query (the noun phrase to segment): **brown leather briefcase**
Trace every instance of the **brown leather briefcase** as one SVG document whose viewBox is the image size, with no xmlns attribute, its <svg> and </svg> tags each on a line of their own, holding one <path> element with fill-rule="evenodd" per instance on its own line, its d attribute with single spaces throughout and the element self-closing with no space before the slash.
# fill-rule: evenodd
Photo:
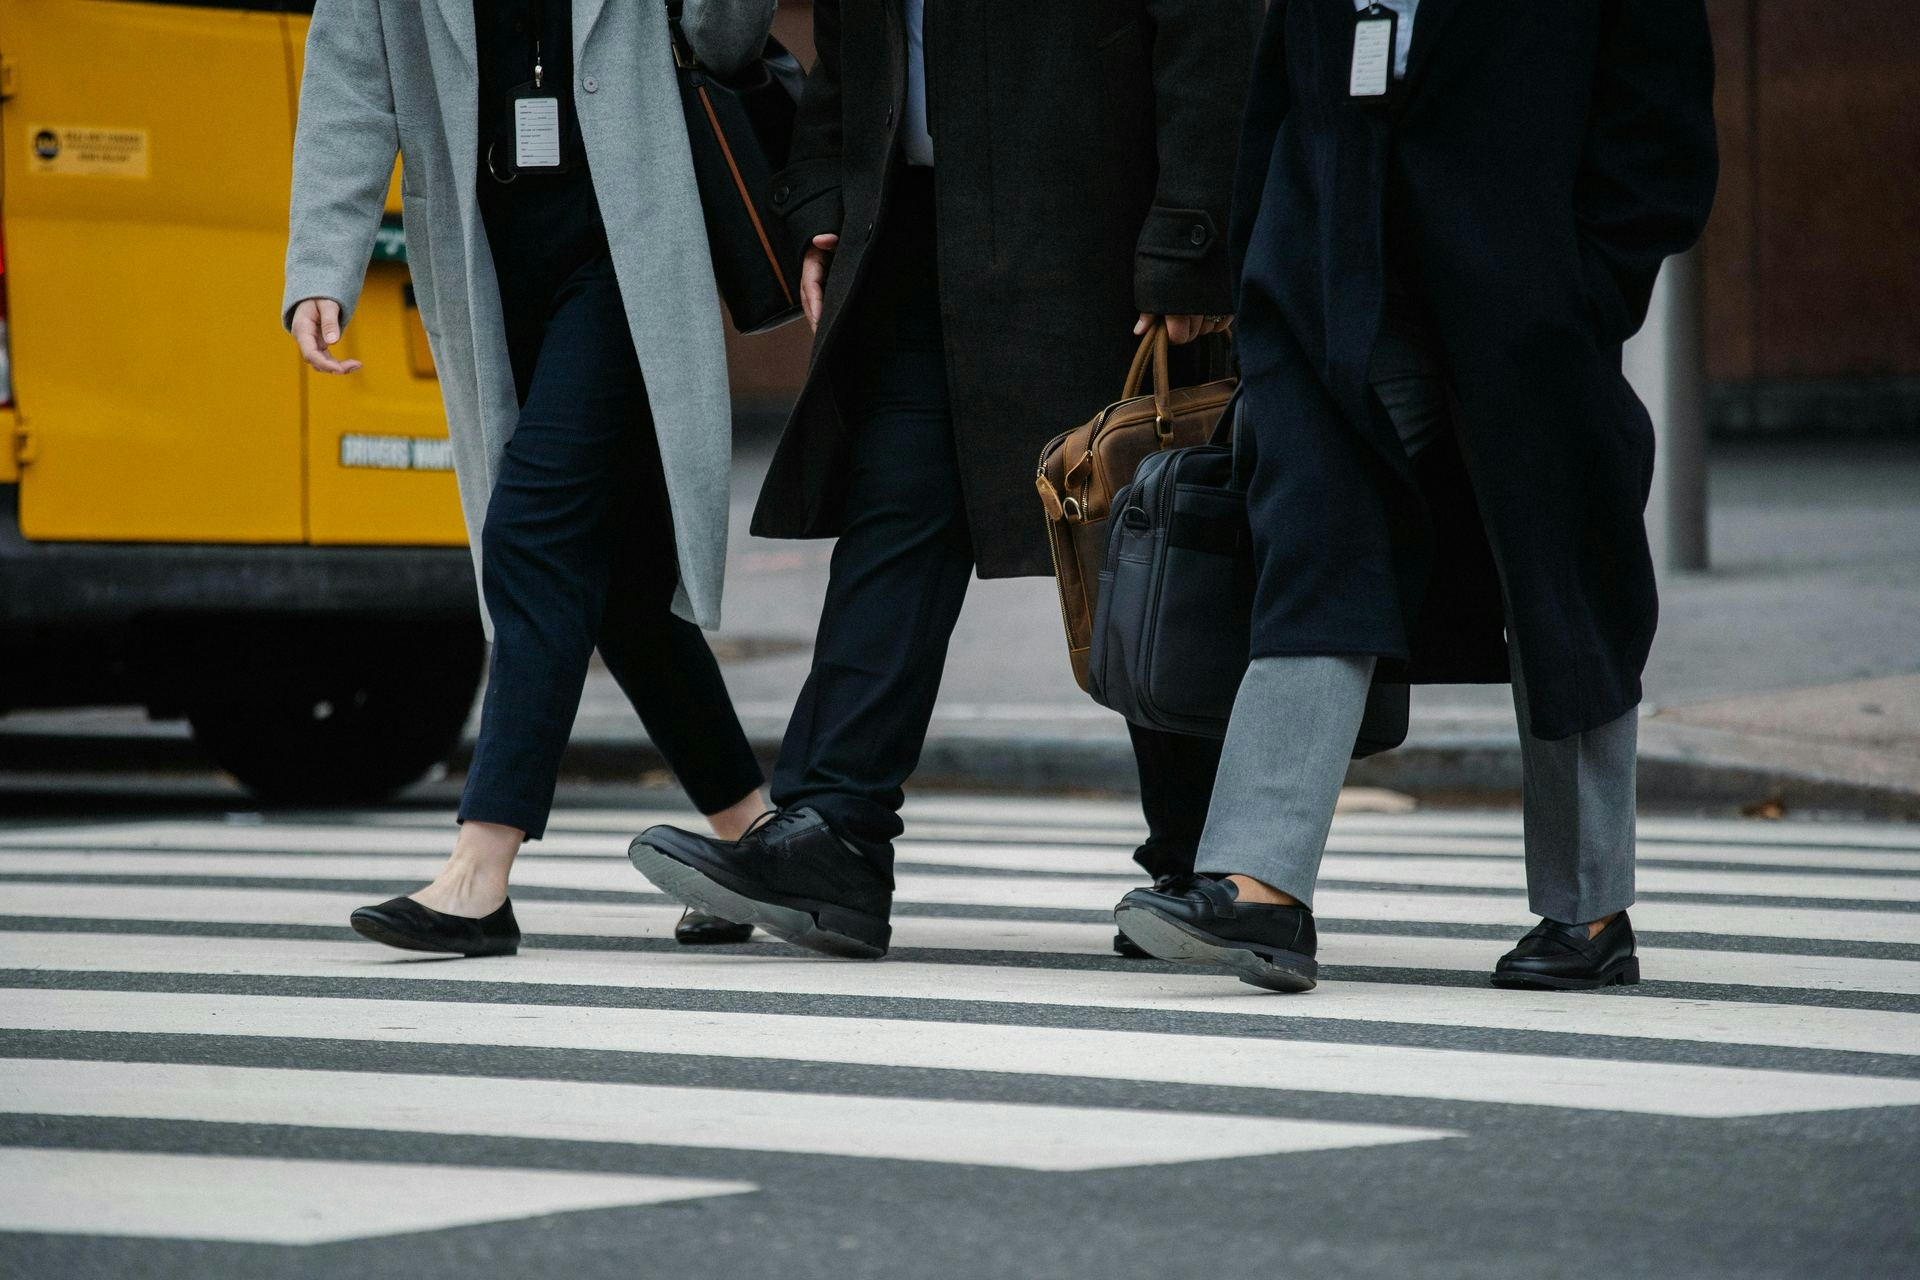
<svg viewBox="0 0 1920 1280">
<path fill-rule="evenodd" d="M 1041 453 L 1035 482 L 1043 505 L 1073 672 L 1083 691 L 1088 685 L 1088 655 L 1097 603 L 1099 571 L 1107 550 L 1107 528 L 1113 496 L 1131 481 L 1140 462 L 1155 451 L 1206 444 L 1237 383 L 1229 378 L 1179 390 L 1168 386 L 1168 340 L 1163 323 L 1156 323 L 1143 339 L 1129 370 L 1119 399 L 1087 423 L 1055 437 Z M 1143 382 L 1151 373 L 1151 394 L 1142 394 Z"/>
</svg>

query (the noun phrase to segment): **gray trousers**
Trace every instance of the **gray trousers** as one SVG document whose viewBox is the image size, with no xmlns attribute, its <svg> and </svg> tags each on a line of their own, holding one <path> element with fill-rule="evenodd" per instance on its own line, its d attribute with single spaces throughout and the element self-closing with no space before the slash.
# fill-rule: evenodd
<svg viewBox="0 0 1920 1280">
<path fill-rule="evenodd" d="M 1251 664 L 1236 700 L 1196 866 L 1200 872 L 1250 875 L 1311 905 L 1319 868 L 1376 660 L 1369 656 L 1306 655 L 1257 659 Z M 1524 685 L 1515 655 L 1515 700 L 1522 730 L 1525 865 L 1530 908 L 1536 915 L 1565 923 L 1585 923 L 1627 908 L 1634 895 L 1637 710 L 1593 730 L 1552 742 L 1528 733 Z"/>
<path fill-rule="evenodd" d="M 1309 904 L 1376 662 L 1373 656 L 1302 655 L 1261 658 L 1252 662 L 1237 695 L 1196 867 L 1200 872 L 1248 875 Z M 1523 762 L 1525 861 L 1530 908 L 1541 917 L 1565 923 L 1586 923 L 1627 908 L 1634 898 L 1637 711 L 1570 738 L 1547 742 L 1531 734 L 1523 674 L 1509 621 L 1508 635 Z M 1411 457 L 1449 427 L 1445 379 L 1417 311 L 1405 294 L 1391 290 L 1369 377 Z"/>
</svg>

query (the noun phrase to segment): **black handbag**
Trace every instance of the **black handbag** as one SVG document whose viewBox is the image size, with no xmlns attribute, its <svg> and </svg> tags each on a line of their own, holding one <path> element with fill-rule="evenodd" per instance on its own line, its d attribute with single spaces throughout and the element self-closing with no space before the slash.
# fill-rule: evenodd
<svg viewBox="0 0 1920 1280">
<path fill-rule="evenodd" d="M 1242 399 L 1237 395 L 1223 412 L 1210 444 L 1152 453 L 1138 467 L 1133 482 L 1115 497 L 1089 657 L 1089 691 L 1096 700 L 1142 727 L 1199 736 L 1224 738 L 1236 693 L 1249 662 L 1255 571 L 1245 490 L 1231 445 Z M 1352 755 L 1357 759 L 1400 745 L 1408 731 L 1409 686 L 1375 680 Z"/>
<path fill-rule="evenodd" d="M 799 316 L 799 258 L 766 198 L 773 174 L 786 165 L 804 73 L 795 56 L 770 37 L 761 56 L 730 77 L 718 77 L 700 64 L 681 26 L 681 2 L 668 0 L 668 19 L 692 158 L 717 286 L 736 330 L 744 334 L 765 332 Z"/>
</svg>

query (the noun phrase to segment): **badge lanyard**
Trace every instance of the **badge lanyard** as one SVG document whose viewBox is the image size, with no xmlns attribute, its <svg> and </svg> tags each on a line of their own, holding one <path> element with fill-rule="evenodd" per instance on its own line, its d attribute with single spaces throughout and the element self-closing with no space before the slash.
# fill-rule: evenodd
<svg viewBox="0 0 1920 1280">
<path fill-rule="evenodd" d="M 530 84 L 523 84 L 510 91 L 514 130 L 514 161 L 516 170 L 533 169 L 556 169 L 561 166 L 560 101 L 554 93 L 545 90 L 542 39 L 544 35 L 545 0 L 536 0 L 533 6 L 533 78 Z"/>
<path fill-rule="evenodd" d="M 1376 1 L 1368 9 L 1356 12 L 1349 90 L 1350 98 L 1379 103 L 1388 97 L 1392 89 L 1399 14 Z"/>
</svg>

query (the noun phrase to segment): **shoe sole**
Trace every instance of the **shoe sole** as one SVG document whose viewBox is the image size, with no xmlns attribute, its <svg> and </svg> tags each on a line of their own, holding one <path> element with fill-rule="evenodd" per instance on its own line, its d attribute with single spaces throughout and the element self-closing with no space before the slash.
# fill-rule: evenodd
<svg viewBox="0 0 1920 1280">
<path fill-rule="evenodd" d="M 629 858 L 636 869 L 659 889 L 693 909 L 738 923 L 756 926 L 782 940 L 812 951 L 843 958 L 878 959 L 887 953 L 891 925 L 827 904 L 795 900 L 793 905 L 763 901 L 738 892 L 636 837 L 630 845 Z M 882 939 L 876 944 L 847 931 L 854 928 Z"/>
<path fill-rule="evenodd" d="M 1158 959 L 1181 963 L 1218 965 L 1233 971 L 1243 983 L 1279 992 L 1296 993 L 1311 990 L 1317 985 L 1317 960 L 1299 953 L 1228 942 L 1207 935 L 1146 906 L 1121 906 L 1115 910 L 1116 923 L 1123 932 L 1145 951 Z"/>
<path fill-rule="evenodd" d="M 418 936 L 393 929 L 380 920 L 363 917 L 356 913 L 350 917 L 350 926 L 362 936 L 372 941 L 400 950 L 472 958 L 515 955 L 518 943 L 474 951 L 462 950 L 431 942 Z"/>
<path fill-rule="evenodd" d="M 1621 963 L 1593 978 L 1560 978 L 1543 975 L 1526 975 L 1496 970 L 1490 977 L 1492 985 L 1506 989 L 1528 989 L 1574 991 L 1595 990 L 1617 985 L 1637 985 L 1641 979 L 1640 968 L 1637 957 L 1629 957 Z"/>
</svg>

